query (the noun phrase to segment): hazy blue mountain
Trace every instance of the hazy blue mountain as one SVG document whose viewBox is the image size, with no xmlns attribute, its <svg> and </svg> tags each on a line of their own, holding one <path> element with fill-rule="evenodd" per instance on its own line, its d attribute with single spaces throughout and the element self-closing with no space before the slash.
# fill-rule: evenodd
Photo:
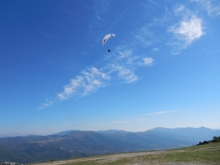
<svg viewBox="0 0 220 165">
<path fill-rule="evenodd" d="M 214 137 L 212 136 L 220 136 L 220 130 L 215 130 L 204 127 L 196 128 L 189 127 L 185 128 L 166 128 L 159 127 L 155 128 L 148 131 L 161 132 L 171 134 L 179 135 L 185 137 L 185 139 L 191 139 L 189 140 L 195 142 L 201 141 L 210 140 Z"/>
<path fill-rule="evenodd" d="M 210 140 L 211 140 L 213 136 L 219 136 L 218 131 L 220 130 L 213 130 L 206 128 L 202 127 L 200 128 L 178 128 L 174 129 L 160 128 L 156 128 L 148 131 L 142 132 L 129 132 L 120 130 L 94 131 L 74 131 L 70 130 L 57 133 L 52 135 L 42 136 L 28 136 L 10 137 L 0 138 L 0 161 L 13 161 L 23 163 L 33 162 L 48 161 L 52 159 L 68 159 L 72 157 L 76 157 L 89 156 L 93 155 L 102 154 L 124 152 L 129 152 L 145 150 L 160 150 L 188 146 L 197 144 L 201 139 Z M 210 138 L 206 139 L 206 138 L 210 136 Z"/>
<path fill-rule="evenodd" d="M 22 136 L 20 134 L 15 132 L 15 133 L 4 134 L 0 135 L 0 139 L 2 137 L 11 137 Z"/>
</svg>

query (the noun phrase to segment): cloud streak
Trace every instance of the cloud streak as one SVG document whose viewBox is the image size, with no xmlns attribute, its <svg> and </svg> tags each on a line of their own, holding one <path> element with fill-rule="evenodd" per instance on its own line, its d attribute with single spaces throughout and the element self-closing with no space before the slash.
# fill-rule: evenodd
<svg viewBox="0 0 220 165">
<path fill-rule="evenodd" d="M 180 110 L 172 110 L 168 111 L 160 111 L 144 114 L 148 116 L 149 115 L 159 115 L 169 113 L 180 112 Z"/>
<path fill-rule="evenodd" d="M 55 101 L 53 100 L 47 100 L 49 99 L 45 100 L 45 102 L 41 104 L 41 106 L 37 109 L 40 110 L 41 110 L 54 104 Z"/>
<path fill-rule="evenodd" d="M 61 100 L 63 100 L 67 99 L 71 96 L 75 94 L 76 95 L 86 96 L 89 93 L 98 89 L 99 88 L 103 87 L 106 85 L 105 81 L 110 79 L 110 76 L 94 67 L 90 68 L 87 71 L 83 70 L 81 75 L 75 78 L 76 79 L 71 79 L 70 83 L 68 85 L 64 86 L 64 91 L 58 94 L 57 93 L 57 98 Z"/>
</svg>

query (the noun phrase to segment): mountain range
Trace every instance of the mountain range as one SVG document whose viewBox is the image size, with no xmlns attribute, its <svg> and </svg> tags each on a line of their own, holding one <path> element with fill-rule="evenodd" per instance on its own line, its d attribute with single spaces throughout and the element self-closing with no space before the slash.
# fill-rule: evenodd
<svg viewBox="0 0 220 165">
<path fill-rule="evenodd" d="M 212 140 L 213 136 L 220 136 L 220 130 L 215 130 L 203 127 L 197 128 L 176 128 L 172 129 L 159 127 L 143 132 L 129 132 L 121 130 L 93 131 L 83 131 L 71 130 L 65 131 L 50 135 L 44 136 L 37 136 L 39 135 L 29 136 L 5 137 L 0 138 L 0 161 L 6 161 L 22 163 L 35 162 L 40 162 L 52 160 L 57 159 L 57 160 L 96 155 L 102 154 L 106 154 L 124 152 L 144 151 L 151 150 L 162 150 L 187 146 L 194 145 L 202 141 L 208 140 Z"/>
</svg>

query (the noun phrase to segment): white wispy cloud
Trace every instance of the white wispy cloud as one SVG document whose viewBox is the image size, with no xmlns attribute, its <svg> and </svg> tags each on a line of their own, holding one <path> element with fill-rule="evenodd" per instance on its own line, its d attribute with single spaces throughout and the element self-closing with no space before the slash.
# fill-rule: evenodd
<svg viewBox="0 0 220 165">
<path fill-rule="evenodd" d="M 144 65 L 148 66 L 152 65 L 152 64 L 154 60 L 153 58 L 149 57 L 145 57 L 144 59 L 143 57 Z"/>
<path fill-rule="evenodd" d="M 123 59 L 128 57 L 132 55 L 132 51 L 133 50 L 129 49 L 125 51 L 119 51 L 119 59 Z"/>
<path fill-rule="evenodd" d="M 130 83 L 138 80 L 138 78 L 131 70 L 124 67 L 120 65 L 116 64 L 112 64 L 111 66 L 113 70 L 117 71 L 118 72 L 118 76 L 123 79 L 128 83 Z"/>
<path fill-rule="evenodd" d="M 220 1 L 219 0 L 217 1 L 209 1 L 203 2 L 206 4 L 204 5 L 206 9 L 208 12 L 208 13 L 210 16 L 215 15 L 219 16 L 220 14 Z"/>
<path fill-rule="evenodd" d="M 62 100 L 66 99 L 72 94 L 76 92 L 77 92 L 77 88 L 84 85 L 84 80 L 82 76 L 78 76 L 77 78 L 73 79 L 71 79 L 71 82 L 67 85 L 66 85 L 62 88 L 64 88 L 64 91 L 61 93 L 57 94 L 57 97 Z"/>
<path fill-rule="evenodd" d="M 137 28 L 132 34 L 133 34 L 138 44 L 142 44 L 143 46 L 148 47 L 155 46 L 155 44 L 159 44 L 163 45 L 165 43 L 173 48 L 172 54 L 178 54 L 184 49 L 185 49 L 195 41 L 201 38 L 205 34 L 204 30 L 204 26 L 202 17 L 198 17 L 198 15 L 203 16 L 200 13 L 201 7 L 198 7 L 196 3 L 203 4 L 203 9 L 207 10 L 210 15 L 220 15 L 220 0 L 191 0 L 191 3 L 184 3 L 176 2 L 169 6 L 157 6 L 158 10 L 161 10 L 162 14 L 157 16 L 153 15 L 150 18 L 151 21 L 146 20 L 142 27 Z M 167 32 L 172 34 L 171 38 L 166 36 Z M 149 4 L 147 1 L 146 5 L 149 9 Z M 147 9 L 148 15 L 150 15 L 150 11 Z M 192 1 L 197 1 L 193 4 Z M 164 31 L 163 29 L 168 29 Z M 161 30 L 154 30 L 159 29 Z"/>
<path fill-rule="evenodd" d="M 180 112 L 180 110 L 171 110 L 169 111 L 160 111 L 144 114 L 147 115 L 159 115 L 163 114 L 168 113 Z"/>
<path fill-rule="evenodd" d="M 194 15 L 189 18 L 185 19 L 185 17 L 179 24 L 172 26 L 169 30 L 169 32 L 173 33 L 177 41 L 169 45 L 171 45 L 176 47 L 176 54 L 178 54 L 181 50 L 186 48 L 188 46 L 194 41 L 200 38 L 204 33 L 202 23 L 202 19 L 199 18 Z"/>
<path fill-rule="evenodd" d="M 87 7 L 91 9 L 92 9 L 92 13 L 90 14 L 91 20 L 91 21 L 93 21 L 88 24 L 91 31 L 95 30 L 94 29 L 94 27 L 103 27 L 105 20 L 103 18 L 103 14 L 104 16 L 106 12 L 107 13 L 110 7 L 111 1 L 94 0 L 92 0 L 92 5 Z"/>
<path fill-rule="evenodd" d="M 138 29 L 134 32 L 133 33 L 133 34 L 136 39 L 137 41 L 138 39 L 138 43 L 142 43 L 144 46 L 148 46 L 152 44 L 153 36 L 154 35 L 153 32 L 148 29 L 147 25 L 143 26 L 142 28 Z"/>
<path fill-rule="evenodd" d="M 94 12 L 96 16 L 97 14 L 99 18 L 97 19 L 100 19 L 100 15 L 101 15 L 106 12 L 107 12 L 110 6 L 111 1 L 108 1 L 96 0 L 91 1 L 93 2 L 93 8 L 95 12 Z"/>
<path fill-rule="evenodd" d="M 146 116 L 155 115 L 160 115 L 170 113 L 180 112 L 180 110 L 171 110 L 167 111 L 161 111 L 153 112 L 145 114 Z M 141 117 L 143 118 L 139 118 L 135 120 L 138 122 L 141 122 L 147 120 L 147 116 L 146 118 Z"/>
<path fill-rule="evenodd" d="M 63 91 L 57 94 L 56 98 L 49 100 L 48 98 L 38 109 L 40 110 L 44 108 L 48 107 L 52 105 L 56 102 L 60 100 L 65 100 L 70 98 L 71 96 L 76 95 L 81 96 L 85 96 L 92 92 L 97 90 L 98 89 L 107 85 L 107 81 L 110 80 L 110 76 L 102 71 L 94 67 L 92 67 L 90 68 L 82 71 L 80 75 L 76 76 L 76 78 L 71 79 L 69 84 L 68 84 L 63 87 Z"/>
<path fill-rule="evenodd" d="M 192 2 L 196 2 L 202 5 L 203 8 L 207 11 L 209 16 L 219 16 L 220 14 L 220 1 L 218 0 L 191 0 Z"/>
<path fill-rule="evenodd" d="M 173 33 L 181 40 L 185 41 L 185 44 L 188 45 L 192 43 L 192 41 L 193 41 L 199 38 L 203 35 L 202 22 L 203 21 L 195 16 L 193 16 L 193 17 L 187 20 L 182 20 L 179 26 L 179 27 L 173 29 Z"/>
<path fill-rule="evenodd" d="M 128 48 L 128 46 L 123 45 L 119 45 L 116 49 L 115 57 L 114 57 L 113 61 L 109 66 L 109 71 L 117 74 L 118 78 L 125 80 L 126 83 L 130 83 L 139 80 L 138 76 L 135 73 L 135 69 L 141 65 L 149 66 L 153 64 L 154 59 L 150 57 L 145 57 L 142 55 L 134 52 L 134 50 L 130 48 Z"/>
<path fill-rule="evenodd" d="M 106 21 L 105 17 L 109 10 L 111 6 L 111 1 L 95 0 L 91 0 L 88 7 L 88 3 L 83 3 L 83 0 L 82 2 L 85 9 L 88 9 L 88 15 L 86 15 L 89 19 L 90 20 L 86 22 L 88 27 L 88 32 L 89 30 L 90 35 L 95 35 L 93 36 L 99 38 L 102 37 L 98 35 L 102 35 L 97 32 L 97 29 L 101 30 L 105 25 L 106 27 Z M 99 42 L 98 38 L 96 41 L 97 42 Z M 100 37 L 97 37 L 98 36 Z"/>
<path fill-rule="evenodd" d="M 80 76 L 76 77 L 75 79 L 71 79 L 70 83 L 69 84 L 64 86 L 64 91 L 58 94 L 57 93 L 57 98 L 61 100 L 63 100 L 67 99 L 72 95 L 79 95 L 84 96 L 93 91 L 96 90 L 101 87 L 105 86 L 105 80 L 109 80 L 110 78 L 110 76 L 94 67 L 92 67 L 87 70 L 83 70 Z"/>
<path fill-rule="evenodd" d="M 55 101 L 54 100 L 50 100 L 46 99 L 44 103 L 42 103 L 38 109 L 38 110 L 42 110 L 42 109 L 50 106 L 53 105 Z"/>
<path fill-rule="evenodd" d="M 181 5 L 177 6 L 175 9 L 174 7 L 174 12 L 175 14 L 179 14 L 181 12 L 185 9 L 185 5 Z"/>
</svg>

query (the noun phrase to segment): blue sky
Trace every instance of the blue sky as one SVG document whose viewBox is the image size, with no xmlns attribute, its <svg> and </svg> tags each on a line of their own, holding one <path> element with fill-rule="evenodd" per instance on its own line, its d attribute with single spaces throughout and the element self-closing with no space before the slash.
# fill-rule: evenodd
<svg viewBox="0 0 220 165">
<path fill-rule="evenodd" d="M 220 36 L 220 2 L 216 0 L 188 0 L 184 1 L 168 0 L 142 0 L 138 1 L 128 0 L 65 0 L 61 1 L 55 0 L 24 0 L 20 1 L 12 0 L 1 0 L 0 5 L 0 105 L 0 134 L 6 134 L 16 132 L 20 134 L 48 134 L 71 129 L 78 130 L 98 130 L 117 129 L 129 131 L 143 131 L 157 127 L 198 127 L 203 126 L 215 129 L 220 129 Z M 109 33 L 114 33 L 116 36 L 109 39 L 103 47 L 101 43 L 104 36 Z M 112 50 L 109 54 L 108 49 Z"/>
</svg>

